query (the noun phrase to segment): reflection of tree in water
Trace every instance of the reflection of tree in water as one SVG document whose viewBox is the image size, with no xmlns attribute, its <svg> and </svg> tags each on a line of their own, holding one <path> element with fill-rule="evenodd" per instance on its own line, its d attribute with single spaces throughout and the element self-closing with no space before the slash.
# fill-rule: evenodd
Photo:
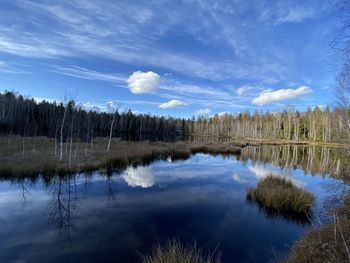
<svg viewBox="0 0 350 263">
<path fill-rule="evenodd" d="M 337 209 L 342 205 L 347 194 L 349 190 L 349 186 L 345 184 L 335 183 L 333 184 L 327 185 L 327 189 L 326 187 L 325 191 L 327 194 L 324 201 L 323 205 L 323 209 L 325 212 L 322 216 L 323 221 L 327 221 L 330 223 L 332 223 L 334 219 L 333 217 L 336 212 Z"/>
<path fill-rule="evenodd" d="M 76 181 L 76 176 L 66 176 L 64 177 L 56 176 L 52 178 L 51 184 L 52 186 L 51 198 L 50 202 L 48 206 L 49 216 L 49 223 L 53 226 L 59 230 L 59 233 L 65 235 L 70 240 L 70 232 L 73 226 L 72 221 L 73 212 L 78 208 L 77 188 Z"/>
<path fill-rule="evenodd" d="M 20 199 L 23 205 L 26 206 L 28 204 L 28 200 L 30 193 L 30 192 L 27 186 L 29 183 L 29 182 L 26 178 L 22 178 L 17 181 L 17 183 L 19 188 L 20 194 Z"/>
<path fill-rule="evenodd" d="M 308 146 L 286 145 L 280 146 L 266 146 L 252 147 L 254 146 L 245 147 L 242 151 L 241 160 L 246 161 L 250 159 L 254 162 L 272 163 L 273 165 L 284 168 L 285 167 L 297 168 L 302 169 L 305 173 L 309 172 L 312 174 L 331 175 L 335 177 L 345 179 L 344 175 L 346 171 L 350 171 L 348 159 L 346 153 L 340 149 L 325 147 Z"/>
<path fill-rule="evenodd" d="M 111 175 L 107 175 L 106 180 L 107 190 L 106 192 L 108 200 L 108 203 L 111 203 L 116 201 L 116 191 L 113 186 L 113 176 Z"/>
<path fill-rule="evenodd" d="M 68 175 L 63 177 L 59 176 L 52 177 L 49 183 L 51 191 L 51 198 L 48 206 L 49 224 L 58 230 L 60 235 L 64 235 L 70 242 L 71 231 L 74 227 L 73 222 L 74 217 L 74 213 L 78 208 L 79 201 L 78 196 L 78 191 L 86 190 L 93 185 L 92 178 L 93 180 L 93 174 L 85 174 L 83 175 Z M 112 176 L 106 176 L 106 195 L 109 202 L 114 202 L 116 199 L 116 191 L 113 186 L 113 180 Z M 78 189 L 77 184 L 77 180 L 78 176 L 84 176 L 84 180 L 83 189 Z"/>
</svg>

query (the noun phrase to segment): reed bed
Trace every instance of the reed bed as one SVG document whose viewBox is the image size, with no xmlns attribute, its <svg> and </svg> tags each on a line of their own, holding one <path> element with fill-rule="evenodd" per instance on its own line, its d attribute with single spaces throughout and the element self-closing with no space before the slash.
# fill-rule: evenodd
<svg viewBox="0 0 350 263">
<path fill-rule="evenodd" d="M 312 209 L 315 199 L 313 194 L 303 189 L 301 189 L 294 185 L 291 181 L 284 177 L 273 175 L 269 175 L 263 179 L 259 181 L 259 182 L 256 188 L 247 188 L 247 197 L 249 200 L 253 200 L 257 202 L 261 205 L 265 207 L 281 211 L 287 212 L 303 213 L 308 214 Z"/>
</svg>

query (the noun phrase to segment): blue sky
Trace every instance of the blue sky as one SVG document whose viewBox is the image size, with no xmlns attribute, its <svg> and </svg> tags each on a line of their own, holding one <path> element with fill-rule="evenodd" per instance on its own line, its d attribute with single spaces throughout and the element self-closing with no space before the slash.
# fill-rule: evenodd
<svg viewBox="0 0 350 263">
<path fill-rule="evenodd" d="M 59 1 L 47 0 L 0 0 L 0 90 L 13 90 L 32 97 L 62 100 L 66 94 L 88 108 L 95 106 L 104 109 L 108 101 L 114 101 L 121 110 L 130 109 L 136 112 L 189 117 L 195 114 L 213 114 L 217 113 L 262 110 L 277 111 L 290 104 L 301 110 L 309 106 L 333 104 L 334 73 L 331 66 L 330 36 L 337 22 L 328 1 L 316 0 L 312 1 L 230 0 L 214 1 L 210 0 L 154 1 L 63 0 Z"/>
</svg>

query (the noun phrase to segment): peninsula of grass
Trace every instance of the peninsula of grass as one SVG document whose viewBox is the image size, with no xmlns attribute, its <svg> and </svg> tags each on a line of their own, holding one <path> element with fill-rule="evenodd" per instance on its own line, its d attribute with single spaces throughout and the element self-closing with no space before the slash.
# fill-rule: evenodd
<svg viewBox="0 0 350 263">
<path fill-rule="evenodd" d="M 186 246 L 182 245 L 179 241 L 175 240 L 169 240 L 163 248 L 159 245 L 152 250 L 151 254 L 147 256 L 141 255 L 141 262 L 144 263 L 220 263 L 221 253 L 216 251 L 216 250 L 212 253 L 206 253 L 208 254 L 203 253 L 201 249 L 197 248 L 195 244 L 190 246 Z"/>
<path fill-rule="evenodd" d="M 256 188 L 247 188 L 247 199 L 252 200 L 256 202 L 260 205 L 267 208 L 272 209 L 283 212 L 304 213 L 309 214 L 313 206 L 315 198 L 313 194 L 305 190 L 301 189 L 296 186 L 289 180 L 283 177 L 274 175 L 269 175 L 263 179 L 259 181 L 259 182 Z"/>
<path fill-rule="evenodd" d="M 130 165 L 147 164 L 155 160 L 162 160 L 171 159 L 172 161 L 181 159 L 181 160 L 189 158 L 192 154 L 199 153 L 222 154 L 240 154 L 241 148 L 233 144 L 205 144 L 178 142 L 174 143 L 143 141 L 139 142 L 131 141 L 122 141 L 118 139 L 113 139 L 109 150 L 107 152 L 108 138 L 95 138 L 93 142 L 88 143 L 83 141 L 63 143 L 62 151 L 63 155 L 60 161 L 60 145 L 53 139 L 42 137 L 32 137 L 23 139 L 21 136 L 4 136 L 0 138 L 0 178 L 8 178 L 15 176 L 53 175 L 57 174 L 61 175 L 99 170 L 109 173 L 116 170 L 125 168 Z"/>
</svg>

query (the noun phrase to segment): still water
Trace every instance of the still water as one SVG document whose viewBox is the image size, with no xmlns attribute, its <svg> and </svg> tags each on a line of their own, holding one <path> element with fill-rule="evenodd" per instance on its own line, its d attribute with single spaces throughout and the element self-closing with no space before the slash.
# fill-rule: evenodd
<svg viewBox="0 0 350 263">
<path fill-rule="evenodd" d="M 167 239 L 176 238 L 184 243 L 196 244 L 205 251 L 212 250 L 218 246 L 222 253 L 222 262 L 267 262 L 285 257 L 295 240 L 310 227 L 309 222 L 269 212 L 246 200 L 246 189 L 251 186 L 255 186 L 259 180 L 271 172 L 287 174 L 297 186 L 303 187 L 314 193 L 317 198 L 314 222 L 322 220 L 323 205 L 333 194 L 333 190 L 345 185 L 342 180 L 327 175 L 327 171 L 317 172 L 290 161 L 289 165 L 274 160 L 272 151 L 281 151 L 281 149 L 263 148 L 246 148 L 240 157 L 231 156 L 227 157 L 197 154 L 184 161 L 163 160 L 154 162 L 147 166 L 130 167 L 109 177 L 98 172 L 65 177 L 37 178 L 10 181 L 4 180 L 0 182 L 0 262 L 140 262 L 140 254 L 146 254 L 158 243 L 163 244 Z M 270 159 L 261 153 L 269 153 Z"/>
</svg>

